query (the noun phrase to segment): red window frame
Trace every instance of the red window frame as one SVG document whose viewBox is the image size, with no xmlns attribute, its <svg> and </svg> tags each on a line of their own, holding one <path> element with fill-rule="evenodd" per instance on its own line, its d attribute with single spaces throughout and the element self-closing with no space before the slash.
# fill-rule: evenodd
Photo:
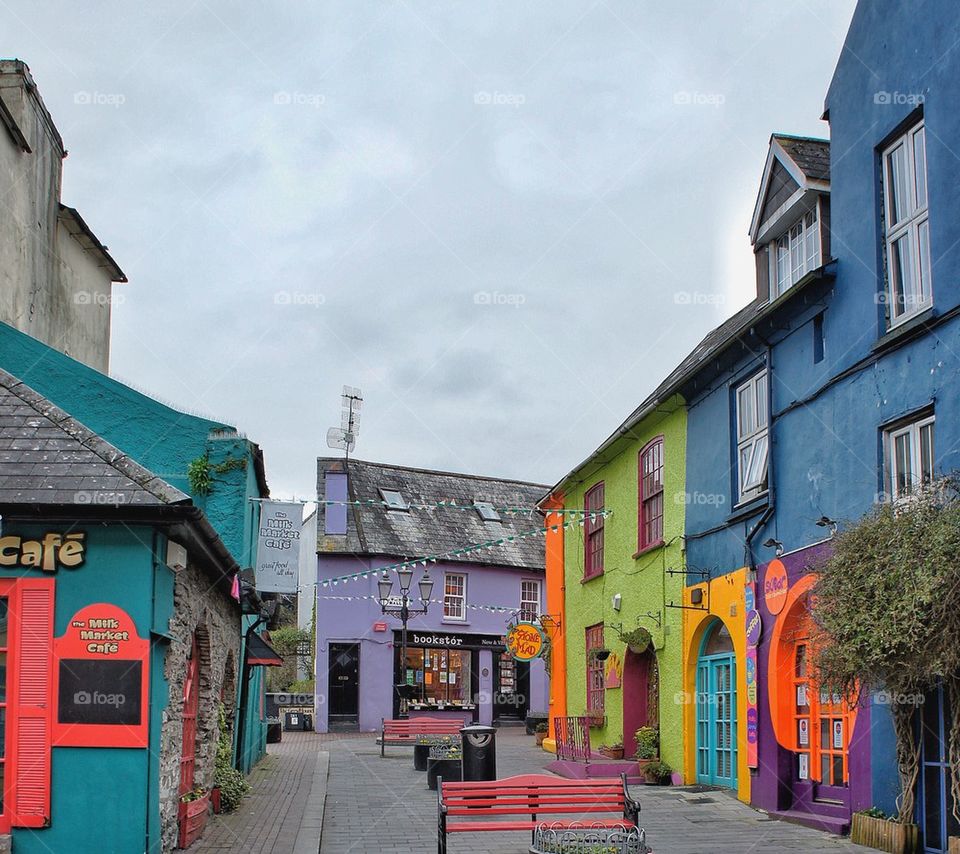
<svg viewBox="0 0 960 854">
<path fill-rule="evenodd" d="M 664 436 L 658 436 L 641 449 L 638 458 L 638 553 L 663 543 L 664 490 Z"/>
<path fill-rule="evenodd" d="M 588 514 L 584 524 L 584 580 L 596 577 L 603 573 L 604 530 L 604 518 L 601 514 L 591 519 Z M 604 484 L 601 480 L 587 491 L 584 498 L 584 508 L 588 513 L 604 510 Z"/>
<path fill-rule="evenodd" d="M 604 662 L 596 658 L 591 654 L 593 650 L 602 649 L 604 645 L 604 623 L 599 623 L 585 628 L 586 669 L 586 708 L 588 713 L 603 713 L 605 708 Z"/>
</svg>

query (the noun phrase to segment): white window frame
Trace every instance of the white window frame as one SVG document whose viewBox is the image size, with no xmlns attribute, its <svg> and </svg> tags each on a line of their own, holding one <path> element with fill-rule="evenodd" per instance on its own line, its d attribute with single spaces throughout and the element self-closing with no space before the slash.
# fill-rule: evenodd
<svg viewBox="0 0 960 854">
<path fill-rule="evenodd" d="M 781 296 L 809 272 L 821 266 L 820 203 L 819 199 L 811 209 L 806 211 L 779 237 L 770 241 L 770 301 Z M 784 276 L 781 276 L 781 248 L 784 252 Z"/>
<path fill-rule="evenodd" d="M 534 621 L 540 616 L 542 587 L 540 579 L 521 579 L 520 586 L 520 610 L 519 619 L 523 621 Z M 536 592 L 535 598 L 531 598 L 526 595 L 525 585 L 532 585 Z M 532 610 L 533 617 L 529 616 Z"/>
<path fill-rule="evenodd" d="M 386 506 L 387 510 L 405 511 L 409 510 L 410 506 L 400 491 L 394 489 L 380 488 L 381 497 Z"/>
<path fill-rule="evenodd" d="M 885 442 L 888 465 L 890 497 L 894 505 L 911 500 L 914 490 L 934 478 L 935 430 L 935 415 L 929 415 L 908 424 L 885 431 Z M 897 451 L 897 444 L 899 439 L 906 439 L 909 452 L 910 484 L 908 490 L 901 492 L 898 486 L 901 474 Z M 922 465 L 922 430 L 930 426 L 930 449 L 929 470 L 925 472 L 921 471 Z"/>
<path fill-rule="evenodd" d="M 767 491 L 767 474 L 769 455 L 768 421 L 769 417 L 769 386 L 767 370 L 763 370 L 735 388 L 735 398 L 737 442 L 737 476 L 738 504 L 753 499 Z M 741 405 L 744 400 L 749 401 L 753 411 Z"/>
<path fill-rule="evenodd" d="M 463 573 L 444 573 L 443 602 L 443 622 L 465 622 L 467 611 L 467 575 Z M 460 580 L 461 593 L 448 593 L 448 582 L 453 579 Z"/>
<path fill-rule="evenodd" d="M 889 306 L 888 325 L 891 329 L 931 306 L 933 302 L 931 259 L 929 242 L 927 161 L 924 122 L 920 121 L 892 142 L 882 151 L 883 198 L 885 221 L 884 241 L 886 264 L 885 296 Z M 891 177 L 890 157 L 901 145 L 905 154 L 905 175 L 903 184 L 905 212 L 900 221 L 893 222 L 893 191 L 895 184 Z M 898 242 L 906 246 L 909 254 L 906 265 L 913 280 L 913 285 L 909 294 L 904 290 L 902 303 L 894 292 L 894 251 Z M 923 157 L 922 174 L 917 171 L 915 143 L 919 135 Z M 918 179 L 922 179 L 923 197 L 918 192 Z M 925 244 L 921 245 L 921 234 L 926 234 Z"/>
</svg>

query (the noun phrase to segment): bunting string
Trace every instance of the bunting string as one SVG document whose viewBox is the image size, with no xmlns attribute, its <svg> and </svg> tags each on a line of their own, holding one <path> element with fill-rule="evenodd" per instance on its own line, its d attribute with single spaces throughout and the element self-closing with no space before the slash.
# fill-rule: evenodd
<svg viewBox="0 0 960 854">
<path fill-rule="evenodd" d="M 433 502 L 409 502 L 404 504 L 402 508 L 397 504 L 379 499 L 343 500 L 326 499 L 321 501 L 313 500 L 302 500 L 297 503 L 325 506 L 366 507 L 383 507 L 389 509 L 410 509 L 430 511 L 441 509 L 476 512 L 490 510 L 505 515 L 548 515 L 553 514 L 579 516 L 584 516 L 596 511 L 579 508 L 542 509 L 537 507 L 530 507 L 511 505 L 496 505 L 488 502 L 482 503 L 460 503 L 452 499 Z M 270 501 L 274 499 L 250 498 L 254 502 Z"/>
<path fill-rule="evenodd" d="M 513 613 L 519 611 L 519 607 L 512 607 L 495 605 L 477 604 L 471 604 L 467 603 L 466 608 L 471 610 L 498 613 Z M 340 601 L 377 601 L 379 604 L 379 598 L 375 595 L 355 595 L 351 596 L 329 595 L 320 595 L 317 599 Z M 443 605 L 443 599 L 430 599 L 428 603 L 432 604 Z"/>
<path fill-rule="evenodd" d="M 585 517 L 530 530 L 489 540 L 447 552 L 416 558 L 353 573 L 316 581 L 318 587 L 328 587 L 398 571 L 403 568 L 421 566 L 425 567 L 444 559 L 455 559 L 461 556 L 495 548 L 533 537 L 544 536 L 549 532 L 555 532 L 574 527 L 582 527 L 586 523 L 593 523 L 612 514 L 612 510 L 602 510 L 588 513 Z"/>
</svg>

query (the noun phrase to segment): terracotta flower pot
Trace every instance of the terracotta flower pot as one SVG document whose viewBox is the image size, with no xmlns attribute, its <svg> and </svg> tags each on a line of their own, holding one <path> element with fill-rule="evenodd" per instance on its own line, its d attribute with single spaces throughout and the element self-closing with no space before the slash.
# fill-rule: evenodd
<svg viewBox="0 0 960 854">
<path fill-rule="evenodd" d="M 539 732 L 535 734 L 536 745 L 541 746 L 549 734 L 545 732 Z"/>
<path fill-rule="evenodd" d="M 186 848 L 202 836 L 206 823 L 210 801 L 210 796 L 207 794 L 194 800 L 180 803 L 178 813 L 179 819 L 178 848 Z"/>
</svg>

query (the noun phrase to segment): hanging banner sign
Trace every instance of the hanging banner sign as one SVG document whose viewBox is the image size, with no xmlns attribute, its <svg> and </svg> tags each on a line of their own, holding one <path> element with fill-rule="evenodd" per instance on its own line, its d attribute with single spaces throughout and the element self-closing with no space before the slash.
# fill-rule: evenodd
<svg viewBox="0 0 960 854">
<path fill-rule="evenodd" d="M 258 535 L 257 561 L 255 570 L 256 588 L 261 594 L 266 592 L 292 594 L 297 593 L 299 582 L 299 568 L 300 536 L 302 524 L 302 503 L 265 501 L 260 504 L 260 521 Z"/>
<path fill-rule="evenodd" d="M 509 629 L 506 636 L 506 644 L 507 650 L 512 657 L 519 661 L 530 661 L 539 656 L 544 649 L 545 639 L 543 632 L 537 625 L 529 622 L 521 622 Z"/>
<path fill-rule="evenodd" d="M 757 705 L 758 697 L 758 655 L 757 646 L 761 631 L 761 622 L 759 612 L 755 609 L 757 594 L 755 582 L 747 580 L 745 584 L 744 593 L 744 622 L 747 644 L 745 663 L 746 710 L 748 726 L 746 750 L 747 764 L 749 768 L 757 768 L 759 763 L 758 755 L 759 751 L 759 714 Z"/>
</svg>

